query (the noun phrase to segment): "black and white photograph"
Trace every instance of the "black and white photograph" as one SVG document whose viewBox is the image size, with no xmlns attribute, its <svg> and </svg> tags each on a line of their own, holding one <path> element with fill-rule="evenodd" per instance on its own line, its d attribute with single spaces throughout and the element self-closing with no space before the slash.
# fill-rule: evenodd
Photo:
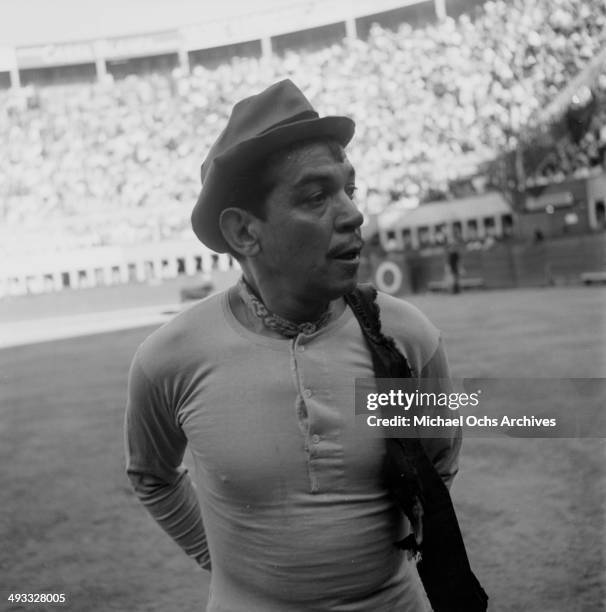
<svg viewBox="0 0 606 612">
<path fill-rule="evenodd" d="M 0 610 L 98 612 L 606 612 L 606 2 L 602 0 L 255 0 L 0 0 Z"/>
</svg>

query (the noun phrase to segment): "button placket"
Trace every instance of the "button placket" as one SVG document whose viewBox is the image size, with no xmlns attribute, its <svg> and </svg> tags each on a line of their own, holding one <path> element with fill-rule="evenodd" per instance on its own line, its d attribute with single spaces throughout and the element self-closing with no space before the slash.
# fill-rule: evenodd
<svg viewBox="0 0 606 612">
<path fill-rule="evenodd" d="M 297 390 L 297 416 L 299 420 L 299 426 L 304 436 L 304 446 L 309 482 L 309 493 L 316 494 L 320 492 L 320 474 L 319 469 L 322 461 L 320 457 L 322 437 L 319 433 L 311 433 L 319 427 L 316 403 L 310 400 L 317 397 L 318 389 L 307 386 L 305 364 L 311 365 L 303 354 L 306 349 L 300 342 L 302 337 L 298 336 L 291 345 L 291 357 L 293 361 L 295 375 L 294 380 Z M 321 384 L 321 380 L 315 380 L 312 374 L 312 378 L 309 382 Z M 305 414 L 305 420 L 300 419 Z M 314 371 L 312 366 L 311 374 Z"/>
<path fill-rule="evenodd" d="M 314 396 L 314 391 L 310 388 L 305 386 L 303 365 L 301 360 L 304 357 L 300 354 L 305 352 L 305 346 L 300 343 L 301 335 L 294 340 L 292 347 L 292 355 L 296 368 L 296 381 L 299 398 L 297 402 L 299 405 L 298 411 L 299 423 L 302 427 L 301 416 L 305 412 L 305 419 L 306 431 L 304 431 L 305 439 L 304 447 L 307 457 L 307 464 L 310 487 L 310 492 L 316 495 L 320 490 L 320 486 L 318 476 L 314 466 L 314 457 L 317 453 L 316 448 L 321 441 L 320 435 L 316 434 L 310 435 L 310 430 L 313 426 L 313 413 L 306 402 Z"/>
</svg>

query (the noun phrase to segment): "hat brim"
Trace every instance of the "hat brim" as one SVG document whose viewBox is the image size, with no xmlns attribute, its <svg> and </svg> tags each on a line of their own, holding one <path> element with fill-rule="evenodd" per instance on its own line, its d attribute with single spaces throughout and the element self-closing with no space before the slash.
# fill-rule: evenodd
<svg viewBox="0 0 606 612">
<path fill-rule="evenodd" d="M 240 172 L 248 166 L 273 152 L 296 142 L 311 139 L 331 137 L 345 147 L 351 140 L 355 130 L 355 124 L 351 118 L 340 116 L 327 116 L 329 117 L 307 119 L 276 127 L 260 135 L 240 143 L 214 159 L 206 174 L 200 195 L 193 209 L 191 220 L 194 232 L 201 242 L 218 253 L 227 252 L 228 246 L 219 227 L 219 218 L 227 203 L 231 188 L 234 173 Z"/>
</svg>

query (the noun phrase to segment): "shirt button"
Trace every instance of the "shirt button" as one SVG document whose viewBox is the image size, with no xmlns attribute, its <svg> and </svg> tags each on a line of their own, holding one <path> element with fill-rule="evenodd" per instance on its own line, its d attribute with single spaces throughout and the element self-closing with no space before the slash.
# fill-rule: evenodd
<svg viewBox="0 0 606 612">
<path fill-rule="evenodd" d="M 319 435 L 318 434 L 314 434 L 311 439 L 314 445 L 319 443 L 321 439 Z"/>
<path fill-rule="evenodd" d="M 309 398 L 313 395 L 313 393 L 311 389 L 305 389 L 303 393 L 304 397 Z"/>
</svg>

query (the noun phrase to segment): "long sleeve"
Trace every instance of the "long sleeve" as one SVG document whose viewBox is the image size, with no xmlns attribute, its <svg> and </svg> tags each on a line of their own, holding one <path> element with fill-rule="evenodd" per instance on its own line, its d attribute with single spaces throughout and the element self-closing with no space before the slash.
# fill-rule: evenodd
<svg viewBox="0 0 606 612">
<path fill-rule="evenodd" d="M 440 432 L 440 437 L 420 439 L 422 444 L 428 456 L 432 461 L 438 473 L 449 489 L 454 478 L 458 471 L 458 458 L 462 442 L 462 432 L 460 427 L 450 427 Z M 424 390 L 440 393 L 449 393 L 453 390 L 450 381 L 450 370 L 442 339 L 440 339 L 438 346 L 430 359 L 422 369 L 420 377 L 420 387 Z M 431 378 L 431 389 L 424 389 L 423 381 Z"/>
<path fill-rule="evenodd" d="M 171 414 L 170 405 L 162 391 L 149 380 L 135 356 L 129 374 L 128 396 L 125 423 L 125 441 L 127 464 L 126 471 L 136 495 L 165 532 L 190 556 L 194 558 L 204 569 L 210 569 L 210 559 L 198 499 L 188 472 L 182 463 L 187 441 L 182 431 Z"/>
</svg>

